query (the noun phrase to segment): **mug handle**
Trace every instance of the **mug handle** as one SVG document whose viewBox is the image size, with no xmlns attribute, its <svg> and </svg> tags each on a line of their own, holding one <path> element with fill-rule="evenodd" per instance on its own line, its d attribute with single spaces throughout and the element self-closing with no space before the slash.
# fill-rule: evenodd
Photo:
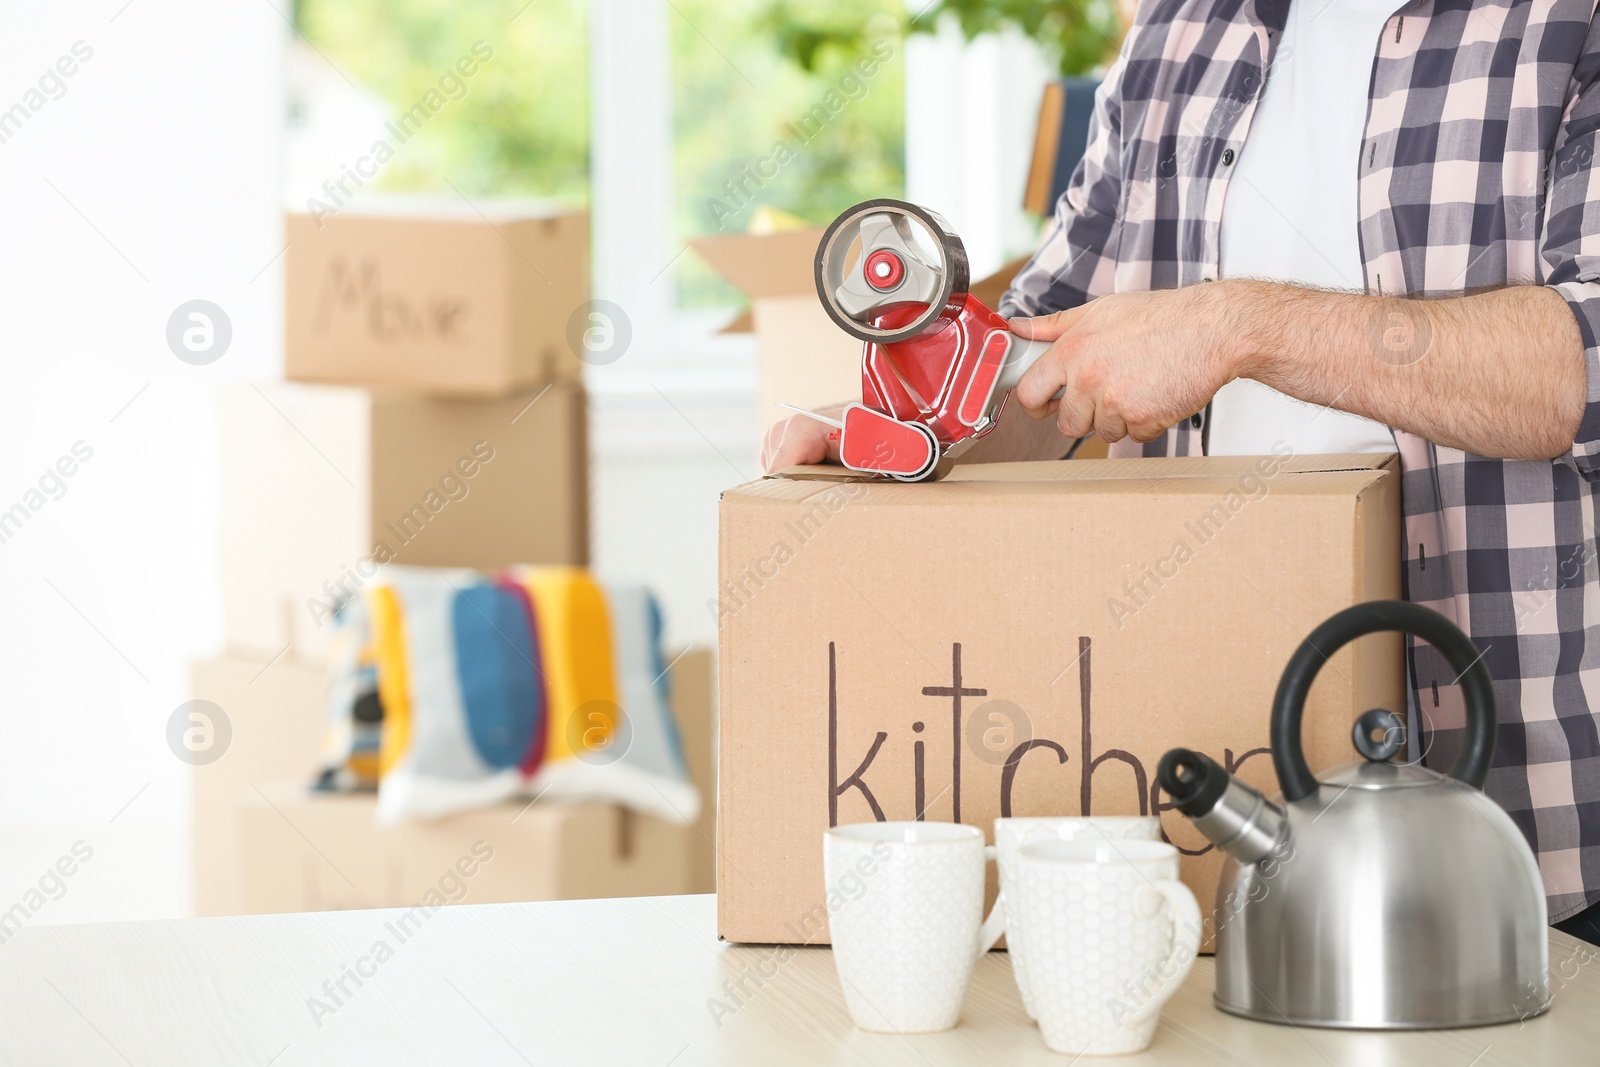
<svg viewBox="0 0 1600 1067">
<path fill-rule="evenodd" d="M 989 915 L 981 926 L 978 939 L 977 958 L 981 959 L 986 953 L 994 948 L 1000 938 L 1004 934 L 1006 925 L 1003 893 L 998 895 Z M 985 862 L 996 862 L 998 852 L 996 846 L 985 846 Z"/>
<path fill-rule="evenodd" d="M 1173 948 L 1157 969 L 1163 972 L 1171 968 L 1176 968 L 1152 993 L 1145 1003 L 1123 1020 L 1123 1028 L 1131 1029 L 1148 1022 L 1183 984 L 1199 951 L 1202 926 L 1200 910 L 1195 896 L 1181 881 L 1164 880 L 1151 883 L 1151 887 L 1169 902 L 1173 927 Z"/>
</svg>

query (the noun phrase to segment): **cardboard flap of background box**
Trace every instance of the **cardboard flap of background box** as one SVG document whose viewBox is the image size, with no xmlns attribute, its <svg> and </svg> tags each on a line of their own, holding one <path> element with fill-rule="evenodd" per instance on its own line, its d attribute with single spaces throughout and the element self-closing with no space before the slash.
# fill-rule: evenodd
<svg viewBox="0 0 1600 1067">
<path fill-rule="evenodd" d="M 759 367 L 758 413 L 763 429 L 791 414 L 777 405 L 781 402 L 812 410 L 861 396 L 862 343 L 842 331 L 826 314 L 817 296 L 812 264 L 824 229 L 817 228 L 758 235 L 732 234 L 701 238 L 692 244 L 708 264 L 751 300 L 751 311 L 735 320 L 724 332 L 756 332 Z M 1014 405 L 1009 405 L 993 441 L 987 440 L 964 455 L 963 462 L 984 462 L 991 456 L 1026 458 L 1061 458 L 1072 442 L 1055 431 L 1051 422 L 1033 423 Z M 1023 256 L 971 285 L 971 292 L 992 308 L 1028 259 Z M 1078 453 L 1084 458 L 1104 457 L 1105 445 L 1091 438 Z"/>
<path fill-rule="evenodd" d="M 286 218 L 285 299 L 285 375 L 292 380 L 410 387 L 465 395 L 503 395 L 547 381 L 580 381 L 583 366 L 569 328 L 588 297 L 588 222 L 583 212 L 498 212 L 494 219 L 422 199 L 377 215 L 347 211 L 319 218 L 291 212 Z"/>
<path fill-rule="evenodd" d="M 1184 877 L 1209 915 L 1222 857 L 1167 804 L 1153 778 L 1158 757 L 1176 745 L 1203 750 L 1258 787 L 1277 793 L 1267 748 L 1269 707 L 1283 664 L 1313 626 L 1349 604 L 1399 595 L 1400 518 L 1394 456 L 1282 457 L 1142 459 L 962 466 L 944 482 L 914 485 L 838 477 L 838 469 L 800 469 L 725 492 L 720 517 L 720 671 L 719 933 L 726 940 L 752 942 L 826 941 L 820 837 L 829 825 L 876 819 L 956 820 L 990 829 L 996 815 L 1162 814 L 1165 832 L 1184 852 Z M 1306 710 L 1304 740 L 1314 769 L 1352 760 L 1351 724 L 1368 707 L 1403 708 L 1400 636 L 1374 634 L 1339 652 L 1320 673 Z"/>
<path fill-rule="evenodd" d="M 319 763 L 319 745 L 327 715 L 328 687 L 323 669 L 293 660 L 235 655 L 195 662 L 191 669 L 192 694 L 221 706 L 230 724 L 231 742 L 219 760 L 192 769 L 195 914 L 207 916 L 415 904 L 480 839 L 495 850 L 495 864 L 486 865 L 465 900 L 483 902 L 710 891 L 714 890 L 715 664 L 710 649 L 692 647 L 671 661 L 669 680 L 673 710 L 692 778 L 706 801 L 692 828 L 619 813 L 613 804 L 537 805 L 522 814 L 525 802 L 512 802 L 445 820 L 386 829 L 374 825 L 374 798 L 310 794 L 306 787 Z"/>
<path fill-rule="evenodd" d="M 219 539 L 225 631 L 229 647 L 273 654 L 291 644 L 296 655 L 313 660 L 326 651 L 332 605 L 355 592 L 382 562 L 491 569 L 517 563 L 586 564 L 588 556 L 586 396 L 580 386 L 566 384 L 495 399 L 445 399 L 391 389 L 370 390 L 339 386 L 238 384 L 223 388 L 219 421 L 222 482 Z"/>
</svg>

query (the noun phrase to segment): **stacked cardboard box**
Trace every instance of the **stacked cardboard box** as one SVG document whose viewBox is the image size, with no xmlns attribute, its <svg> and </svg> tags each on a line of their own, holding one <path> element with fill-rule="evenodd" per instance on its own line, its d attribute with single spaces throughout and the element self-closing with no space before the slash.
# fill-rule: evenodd
<svg viewBox="0 0 1600 1067">
<path fill-rule="evenodd" d="M 195 914 L 218 915 L 414 905 L 462 857 L 474 858 L 481 871 L 461 898 L 472 903 L 712 891 L 714 887 L 714 658 L 709 649 L 692 649 L 675 658 L 669 674 L 672 704 L 692 778 L 706 801 L 695 826 L 678 826 L 609 805 L 512 802 L 434 822 L 379 829 L 374 823 L 374 796 L 313 794 L 307 787 L 323 720 L 328 684 L 322 669 L 283 657 L 275 661 L 236 652 L 192 665 L 192 694 L 227 710 L 232 737 L 223 759 L 194 768 Z M 493 862 L 482 862 L 485 849 L 493 852 Z"/>
<path fill-rule="evenodd" d="M 195 899 L 200 914 L 401 902 L 431 870 L 479 840 L 506 845 L 470 900 L 705 890 L 711 861 L 692 843 L 696 829 L 619 816 L 606 806 L 543 806 L 516 819 L 491 811 L 425 828 L 380 832 L 372 825 L 372 798 L 312 796 L 304 788 L 316 770 L 327 699 L 324 665 L 335 607 L 359 592 L 382 562 L 491 569 L 517 563 L 585 565 L 588 561 L 587 429 L 581 341 L 588 295 L 587 218 L 581 213 L 534 215 L 440 209 L 383 215 L 289 216 L 286 257 L 286 382 L 228 386 L 221 399 L 222 508 L 219 526 L 226 652 L 193 666 L 193 694 L 220 707 L 232 730 L 227 751 L 195 768 Z M 709 696 L 694 705 L 689 717 L 703 719 L 709 745 Z M 331 870 L 304 866 L 306 847 Z"/>
<path fill-rule="evenodd" d="M 561 383 L 503 398 L 442 398 L 389 388 L 253 383 L 224 388 L 221 400 L 222 501 L 220 527 L 226 633 L 230 646 L 274 655 L 284 649 L 312 663 L 326 652 L 333 605 L 357 592 L 381 562 L 490 568 L 521 562 L 582 564 L 588 559 L 585 400 L 582 387 Z"/>
<path fill-rule="evenodd" d="M 220 536 L 227 641 L 232 648 L 319 660 L 325 651 L 329 614 L 384 562 L 489 568 L 515 563 L 587 563 L 587 413 L 580 346 L 569 343 L 567 326 L 587 301 L 587 219 L 581 212 L 544 216 L 480 215 L 440 206 L 384 215 L 289 216 L 287 220 L 285 366 L 289 383 L 239 385 L 225 391 L 221 412 L 223 496 Z"/>
<path fill-rule="evenodd" d="M 190 692 L 194 699 L 208 701 L 222 709 L 228 720 L 229 744 L 217 760 L 196 765 L 191 773 L 194 910 L 201 917 L 243 913 L 243 848 L 236 829 L 238 803 L 260 788 L 293 778 L 309 784 L 327 714 L 328 682 L 323 668 L 286 655 L 277 659 L 236 650 L 190 664 Z"/>
<path fill-rule="evenodd" d="M 549 382 L 581 383 L 582 359 L 568 329 L 588 300 L 588 224 L 583 212 L 540 216 L 433 207 L 408 215 L 288 216 L 285 371 L 292 380 L 408 387 L 436 394 L 502 397 L 537 388 Z"/>
</svg>

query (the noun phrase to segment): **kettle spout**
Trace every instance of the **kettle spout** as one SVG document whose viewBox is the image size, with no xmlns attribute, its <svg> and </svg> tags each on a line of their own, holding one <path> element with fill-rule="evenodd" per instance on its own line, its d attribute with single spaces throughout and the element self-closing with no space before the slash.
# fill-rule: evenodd
<svg viewBox="0 0 1600 1067">
<path fill-rule="evenodd" d="M 1288 831 L 1284 812 L 1261 793 L 1229 774 L 1213 760 L 1202 753 L 1180 748 L 1165 753 L 1158 766 L 1157 777 L 1161 786 L 1171 797 L 1177 810 L 1190 818 L 1198 830 L 1218 847 L 1245 865 L 1255 864 L 1279 848 Z"/>
</svg>

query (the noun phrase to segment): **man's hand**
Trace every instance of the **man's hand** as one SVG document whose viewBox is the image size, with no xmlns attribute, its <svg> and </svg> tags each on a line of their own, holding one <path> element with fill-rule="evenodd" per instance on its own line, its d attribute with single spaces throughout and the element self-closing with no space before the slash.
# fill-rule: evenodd
<svg viewBox="0 0 1600 1067">
<path fill-rule="evenodd" d="M 765 472 L 770 473 L 790 466 L 838 462 L 838 442 L 828 440 L 828 436 L 835 428 L 807 416 L 795 415 L 773 425 L 764 437 L 760 461 Z M 818 413 L 836 419 L 842 418 L 845 405 L 839 404 L 820 409 Z"/>
<path fill-rule="evenodd" d="M 1011 323 L 1018 335 L 1056 342 L 1023 377 L 1015 390 L 1018 401 L 1038 419 L 1055 412 L 1062 432 L 1077 436 L 1089 430 L 1113 442 L 1125 435 L 1142 442 L 1204 408 L 1220 387 L 1236 377 L 1251 378 L 1308 404 L 1351 412 L 1444 446 L 1493 458 L 1556 459 L 1572 448 L 1585 408 L 1587 373 L 1583 336 L 1563 294 L 1546 286 L 1522 285 L 1456 298 L 1412 299 L 1314 290 L 1242 278 L 1163 291 L 1106 295 L 1074 310 Z M 1059 405 L 1049 398 L 1064 388 Z"/>
<path fill-rule="evenodd" d="M 1143 443 L 1201 410 L 1224 384 L 1235 377 L 1233 340 L 1225 303 L 1210 293 L 1216 286 L 1196 285 L 1184 289 L 1110 294 L 1077 308 L 1042 317 L 1011 319 L 1012 329 L 1020 336 L 1056 342 L 1024 375 L 1015 390 L 1016 400 L 1036 419 L 1055 413 L 1060 432 L 1074 438 L 1093 432 L 1110 443 L 1129 436 Z M 1059 402 L 1050 398 L 1064 389 Z"/>
</svg>

